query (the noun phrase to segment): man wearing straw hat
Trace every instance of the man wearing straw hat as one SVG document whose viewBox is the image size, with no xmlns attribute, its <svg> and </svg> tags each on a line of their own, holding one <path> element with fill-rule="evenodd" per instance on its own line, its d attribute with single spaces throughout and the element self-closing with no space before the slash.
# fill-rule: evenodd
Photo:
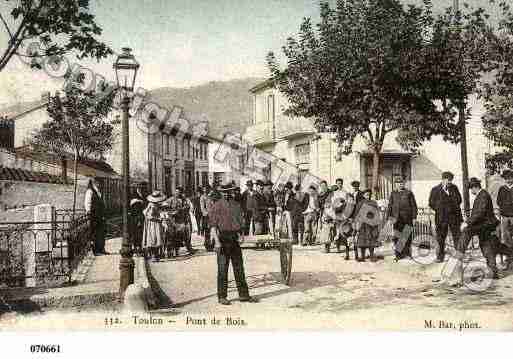
<svg viewBox="0 0 513 359">
<path fill-rule="evenodd" d="M 218 267 L 217 282 L 218 303 L 229 306 L 230 302 L 227 298 L 228 290 L 228 271 L 230 262 L 232 263 L 235 280 L 241 302 L 254 302 L 258 301 L 250 296 L 245 274 L 241 248 L 239 243 L 241 240 L 241 233 L 243 230 L 243 217 L 240 204 L 236 201 L 230 198 L 234 188 L 230 185 L 223 185 L 220 189 L 222 194 L 222 198 L 212 204 L 209 211 L 209 219 L 212 230 L 212 237 L 215 242 L 215 250 L 217 254 L 217 263 Z"/>
</svg>

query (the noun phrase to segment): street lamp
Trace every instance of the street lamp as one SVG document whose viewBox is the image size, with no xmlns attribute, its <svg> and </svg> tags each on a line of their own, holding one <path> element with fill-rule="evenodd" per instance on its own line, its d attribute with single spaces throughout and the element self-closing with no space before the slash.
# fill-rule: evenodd
<svg viewBox="0 0 513 359">
<path fill-rule="evenodd" d="M 123 299 L 126 288 L 134 282 L 134 267 L 133 254 L 129 240 L 128 223 L 128 212 L 129 190 L 130 186 L 129 181 L 129 126 L 128 121 L 129 115 L 128 111 L 130 102 L 129 93 L 133 91 L 137 72 L 140 66 L 131 53 L 131 48 L 123 48 L 121 53 L 117 58 L 113 65 L 116 75 L 117 88 L 121 90 L 122 130 L 122 149 L 123 159 L 122 164 L 123 186 L 122 198 L 123 214 L 123 229 L 122 246 L 120 252 L 121 257 L 120 262 L 120 298 Z"/>
</svg>

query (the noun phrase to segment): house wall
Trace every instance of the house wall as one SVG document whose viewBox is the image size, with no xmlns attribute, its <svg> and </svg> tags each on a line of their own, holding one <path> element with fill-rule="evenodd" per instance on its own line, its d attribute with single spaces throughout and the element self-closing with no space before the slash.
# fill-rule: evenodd
<svg viewBox="0 0 513 359">
<path fill-rule="evenodd" d="M 288 162 L 294 168 L 296 164 L 295 145 L 310 142 L 310 173 L 333 184 L 337 178 L 343 178 L 347 188 L 352 180 L 364 181 L 360 154 L 368 148 L 362 138 L 357 138 L 353 146 L 353 152 L 349 155 L 337 156 L 338 146 L 333 140 L 333 135 L 326 133 L 318 133 L 319 139 L 315 140 L 316 135 L 306 135 L 287 140 L 280 140 L 272 145 L 258 146 L 258 148 Z M 437 136 L 424 144 L 417 155 L 412 156 L 410 163 L 411 171 L 411 182 L 407 184 L 415 194 L 420 207 L 428 206 L 428 199 L 431 188 L 439 183 L 442 171 L 452 171 L 455 176 L 454 182 L 462 190 L 462 175 L 460 146 L 445 142 L 442 137 Z M 483 104 L 478 101 L 476 97 L 472 97 L 469 101 L 471 115 L 467 127 L 467 151 L 469 171 L 469 177 L 478 177 L 485 183 L 486 178 L 485 161 L 485 153 L 490 152 L 490 144 L 482 135 L 481 118 L 484 112 Z M 275 95 L 275 127 L 279 128 L 280 122 L 295 121 L 282 113 L 287 106 L 287 99 L 274 88 L 265 88 L 252 95 L 255 99 L 254 123 L 260 123 L 268 121 L 267 107 L 267 99 L 270 94 Z M 385 140 L 384 149 L 391 152 L 406 153 L 395 140 L 396 133 L 389 133 Z M 502 182 L 500 178 L 494 177 L 486 180 L 492 193 Z M 277 168 L 272 172 L 272 178 L 277 178 Z"/>
</svg>

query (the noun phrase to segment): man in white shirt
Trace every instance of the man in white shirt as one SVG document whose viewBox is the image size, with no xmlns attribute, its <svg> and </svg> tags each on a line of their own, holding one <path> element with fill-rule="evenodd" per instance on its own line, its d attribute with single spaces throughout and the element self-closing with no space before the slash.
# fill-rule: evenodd
<svg viewBox="0 0 513 359">
<path fill-rule="evenodd" d="M 84 206 L 90 221 L 94 255 L 108 254 L 105 250 L 105 205 L 99 187 L 99 181 L 95 178 L 90 178 L 85 195 Z"/>
</svg>

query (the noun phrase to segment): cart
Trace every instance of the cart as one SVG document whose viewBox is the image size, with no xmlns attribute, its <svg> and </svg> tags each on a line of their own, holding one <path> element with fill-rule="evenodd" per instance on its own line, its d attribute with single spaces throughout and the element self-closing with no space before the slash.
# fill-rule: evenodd
<svg viewBox="0 0 513 359">
<path fill-rule="evenodd" d="M 292 254 L 293 250 L 292 241 L 292 228 L 290 212 L 286 211 L 277 216 L 277 222 L 273 233 L 258 235 L 250 235 L 246 236 L 244 242 L 246 243 L 253 243 L 258 246 L 262 245 L 266 245 L 271 248 L 278 249 L 279 253 L 281 278 L 283 284 L 290 286 L 292 270 Z"/>
</svg>

